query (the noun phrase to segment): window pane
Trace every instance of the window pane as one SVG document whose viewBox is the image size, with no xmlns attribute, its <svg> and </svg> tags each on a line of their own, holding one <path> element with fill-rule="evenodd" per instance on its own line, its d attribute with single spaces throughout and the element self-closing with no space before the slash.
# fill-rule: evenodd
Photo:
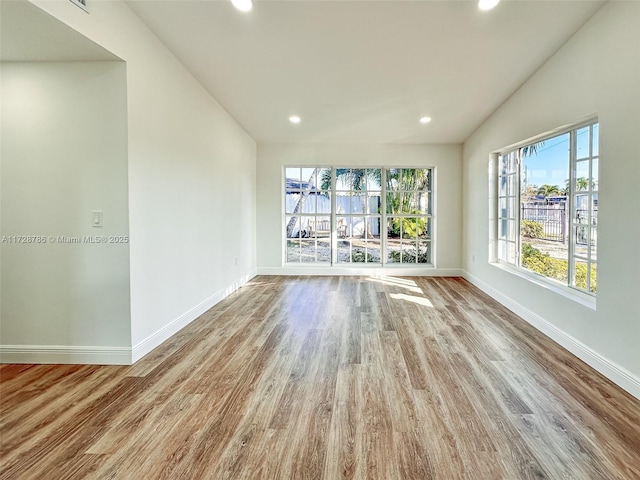
<svg viewBox="0 0 640 480">
<path fill-rule="evenodd" d="M 402 222 L 402 218 L 398 217 L 388 217 L 387 222 L 387 243 L 388 247 L 395 241 L 400 238 L 400 231 Z"/>
<path fill-rule="evenodd" d="M 500 198 L 499 201 L 499 217 L 502 218 L 506 218 L 510 215 L 508 215 L 507 204 L 507 198 Z"/>
<path fill-rule="evenodd" d="M 291 217 L 287 216 L 285 223 L 285 233 L 287 238 L 291 238 L 300 237 L 301 233 L 300 222 L 300 217 Z"/>
<path fill-rule="evenodd" d="M 592 155 L 594 156 L 598 156 L 599 154 L 599 124 L 597 123 L 593 126 L 592 133 Z"/>
<path fill-rule="evenodd" d="M 513 152 L 509 154 L 508 161 L 508 170 L 511 174 L 512 173 L 517 171 L 517 156 L 516 152 Z"/>
<path fill-rule="evenodd" d="M 386 213 L 391 214 L 399 213 L 400 205 L 400 196 L 393 193 L 387 193 L 386 198 Z"/>
<path fill-rule="evenodd" d="M 401 237 L 404 239 L 415 239 L 417 236 L 417 226 L 415 218 L 402 218 L 400 223 L 401 229 Z"/>
<path fill-rule="evenodd" d="M 414 170 L 416 178 L 415 184 L 418 191 L 428 191 L 431 189 L 431 185 L 430 170 L 428 169 L 416 169 Z"/>
<path fill-rule="evenodd" d="M 318 241 L 317 250 L 317 262 L 328 263 L 331 261 L 331 252 L 330 243 L 322 244 Z"/>
<path fill-rule="evenodd" d="M 380 238 L 381 221 L 381 217 L 365 217 L 366 230 L 367 238 L 371 239 L 372 238 Z"/>
<path fill-rule="evenodd" d="M 331 230 L 330 217 L 319 216 L 310 220 L 309 225 L 309 231 L 313 237 L 318 238 L 322 238 L 326 239 L 330 238 Z"/>
<path fill-rule="evenodd" d="M 365 194 L 359 194 L 355 193 L 351 195 L 350 208 L 349 213 L 356 214 L 366 213 L 365 209 L 366 207 L 366 202 L 367 198 Z"/>
<path fill-rule="evenodd" d="M 498 258 L 501 260 L 506 261 L 507 259 L 507 243 L 502 240 L 498 242 Z"/>
<path fill-rule="evenodd" d="M 405 197 L 405 201 L 407 213 L 415 214 L 419 212 L 419 197 L 417 192 L 407 192 L 404 197 Z"/>
<path fill-rule="evenodd" d="M 331 168 L 319 168 L 317 176 L 317 180 L 316 187 L 323 190 L 331 190 Z"/>
<path fill-rule="evenodd" d="M 501 198 L 507 195 L 507 180 L 506 176 L 500 176 L 499 179 L 499 190 L 498 194 Z"/>
<path fill-rule="evenodd" d="M 430 200 L 431 196 L 430 193 L 424 192 L 420 192 L 422 193 L 418 193 L 418 201 L 417 210 L 422 214 L 432 214 L 431 208 L 431 204 Z"/>
<path fill-rule="evenodd" d="M 344 193 L 336 192 L 336 214 L 342 214 L 350 212 L 350 195 Z"/>
<path fill-rule="evenodd" d="M 518 180 L 516 175 L 509 175 L 508 178 L 507 183 L 508 181 L 507 188 L 507 195 L 510 196 L 514 196 L 518 194 Z"/>
<path fill-rule="evenodd" d="M 421 264 L 431 263 L 431 242 L 418 242 L 418 254 L 417 263 L 423 263 Z"/>
<path fill-rule="evenodd" d="M 321 191 L 317 196 L 317 213 L 321 213 L 330 214 L 331 210 L 331 193 L 328 191 Z"/>
<path fill-rule="evenodd" d="M 501 155 L 499 158 L 499 174 L 501 177 L 505 177 L 507 173 L 508 167 L 508 156 L 506 153 L 505 155 Z"/>
<path fill-rule="evenodd" d="M 590 283 L 590 279 L 588 279 L 589 270 L 588 265 L 586 261 L 576 259 L 574 262 L 574 269 L 575 275 L 573 280 L 572 285 L 578 288 L 586 291 L 590 291 L 588 283 Z M 593 292 L 595 292 L 595 284 L 594 288 Z"/>
<path fill-rule="evenodd" d="M 287 240 L 287 250 L 286 254 L 287 262 L 300 262 L 300 245 L 299 240 Z"/>
<path fill-rule="evenodd" d="M 508 198 L 507 207 L 507 217 L 510 218 L 516 218 L 517 214 L 517 198 L 515 197 L 510 197 Z"/>
<path fill-rule="evenodd" d="M 388 169 L 386 172 L 386 186 L 388 191 L 395 191 L 400 189 L 401 181 L 400 182 L 401 169 L 397 169 Z"/>
<path fill-rule="evenodd" d="M 505 219 L 501 219 L 498 224 L 498 237 L 502 239 L 506 239 L 507 231 L 507 220 Z"/>
<path fill-rule="evenodd" d="M 340 238 L 346 238 L 348 234 L 348 221 L 347 217 L 339 217 L 336 219 L 337 231 L 337 237 Z"/>
<path fill-rule="evenodd" d="M 381 263 L 381 244 L 380 240 L 369 240 L 367 243 L 368 263 Z"/>
<path fill-rule="evenodd" d="M 295 191 L 289 192 L 288 190 L 285 194 L 285 213 L 293 213 L 300 199 L 300 195 L 301 195 L 299 191 Z"/>
<path fill-rule="evenodd" d="M 598 189 L 598 185 L 599 175 L 598 166 L 599 162 L 597 157 L 592 160 L 592 173 L 591 171 L 592 179 L 592 189 L 595 191 L 599 190 Z"/>
<path fill-rule="evenodd" d="M 300 262 L 316 262 L 316 257 L 315 240 L 300 240 Z"/>
<path fill-rule="evenodd" d="M 399 263 L 401 259 L 401 242 L 397 241 L 387 241 L 387 256 L 386 263 Z"/>
<path fill-rule="evenodd" d="M 574 236 L 575 254 L 583 257 L 587 257 L 588 253 L 588 238 L 589 230 L 587 226 L 576 226 L 574 232 Z"/>
<path fill-rule="evenodd" d="M 367 169 L 366 176 L 366 189 L 369 191 L 381 191 L 381 169 Z"/>
<path fill-rule="evenodd" d="M 301 171 L 299 167 L 287 167 L 285 170 L 285 174 L 288 184 L 290 180 L 292 186 L 286 185 L 287 188 L 296 189 L 300 189 Z"/>
<path fill-rule="evenodd" d="M 401 252 L 401 263 L 414 264 L 416 263 L 416 247 L 415 243 L 403 242 Z"/>
<path fill-rule="evenodd" d="M 590 156 L 590 145 L 591 141 L 590 134 L 590 127 L 585 127 L 577 130 L 577 146 L 576 157 L 577 159 L 586 158 Z"/>
<path fill-rule="evenodd" d="M 507 229 L 507 239 L 510 241 L 515 242 L 516 238 L 516 230 L 517 232 L 516 225 L 516 221 L 514 220 L 508 220 Z"/>
<path fill-rule="evenodd" d="M 575 223 L 588 223 L 589 195 L 587 194 L 582 194 L 580 195 L 576 195 L 575 200 Z"/>
<path fill-rule="evenodd" d="M 336 171 L 336 190 L 343 191 L 347 191 L 352 189 L 352 184 L 353 184 L 352 180 L 353 178 L 352 174 L 351 169 L 338 168 Z"/>
<path fill-rule="evenodd" d="M 338 263 L 351 263 L 351 242 L 347 240 L 338 241 L 337 249 L 338 253 L 337 254 L 338 258 L 337 259 Z"/>
<path fill-rule="evenodd" d="M 431 239 L 431 218 L 416 218 L 417 233 L 418 237 L 422 239 Z"/>
<path fill-rule="evenodd" d="M 576 191 L 587 191 L 589 188 L 589 160 L 585 160 L 576 162 L 576 177 L 574 187 Z"/>
<path fill-rule="evenodd" d="M 508 241 L 507 246 L 507 262 L 511 263 L 512 264 L 516 264 L 516 255 L 515 244 Z"/>
<path fill-rule="evenodd" d="M 351 238 L 364 238 L 366 234 L 366 226 L 364 217 L 349 217 L 350 224 Z"/>
<path fill-rule="evenodd" d="M 301 175 L 300 179 L 302 183 L 302 190 L 310 190 L 315 188 L 317 177 L 316 178 L 317 173 L 315 168 L 306 168 L 302 167 L 301 170 Z"/>
</svg>

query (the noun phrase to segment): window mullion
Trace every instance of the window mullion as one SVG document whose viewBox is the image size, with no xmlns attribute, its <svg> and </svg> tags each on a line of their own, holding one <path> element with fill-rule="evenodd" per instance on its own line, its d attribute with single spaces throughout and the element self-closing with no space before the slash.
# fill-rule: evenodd
<svg viewBox="0 0 640 480">
<path fill-rule="evenodd" d="M 516 266 L 522 267 L 521 250 L 521 193 L 522 195 L 521 188 L 521 150 L 518 148 L 516 155 L 516 173 L 517 187 L 516 185 L 515 216 L 516 232 L 514 232 L 515 237 L 516 261 Z"/>
<path fill-rule="evenodd" d="M 577 130 L 573 129 L 570 133 L 570 151 L 569 155 L 570 159 L 569 178 L 569 182 L 567 194 L 567 198 L 569 199 L 568 218 L 569 227 L 568 232 L 568 277 L 570 286 L 575 286 L 575 243 L 576 225 L 574 221 L 576 217 L 576 200 L 577 200 L 575 188 L 577 161 L 576 163 L 577 153 Z"/>
<path fill-rule="evenodd" d="M 380 216 L 381 214 L 380 229 L 380 242 L 381 256 L 380 260 L 383 267 L 387 262 L 387 202 L 386 179 L 386 168 L 381 167 L 381 209 Z"/>
<path fill-rule="evenodd" d="M 338 241 L 337 234 L 337 221 L 336 212 L 337 208 L 336 179 L 337 177 L 336 170 L 333 166 L 331 169 L 331 184 L 330 188 L 331 194 L 330 221 L 331 227 L 331 266 L 335 265 L 337 262 L 337 245 Z"/>
</svg>

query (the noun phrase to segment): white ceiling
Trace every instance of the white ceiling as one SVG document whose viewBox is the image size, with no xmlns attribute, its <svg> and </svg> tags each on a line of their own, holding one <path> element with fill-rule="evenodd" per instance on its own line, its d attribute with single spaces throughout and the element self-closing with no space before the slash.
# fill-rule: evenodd
<svg viewBox="0 0 640 480">
<path fill-rule="evenodd" d="M 603 5 L 602 1 L 587 0 L 560 1 L 503 0 L 493 12 L 479 12 L 475 0 L 357 1 L 256 1 L 252 12 L 240 13 L 227 0 L 129 0 L 130 7 L 254 139 L 260 142 L 399 143 L 460 143 Z M 302 117 L 302 123 L 294 127 L 287 120 L 292 113 Z M 428 114 L 434 121 L 422 126 L 417 120 Z"/>
<path fill-rule="evenodd" d="M 108 61 L 119 60 L 119 58 L 50 15 L 38 7 L 24 0 L 0 0 L 0 61 Z"/>
</svg>

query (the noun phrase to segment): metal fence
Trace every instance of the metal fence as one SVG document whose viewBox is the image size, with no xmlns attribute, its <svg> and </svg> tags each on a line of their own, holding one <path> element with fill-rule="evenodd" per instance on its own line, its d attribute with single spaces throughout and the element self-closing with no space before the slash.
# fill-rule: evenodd
<svg viewBox="0 0 640 480">
<path fill-rule="evenodd" d="M 542 236 L 537 235 L 537 238 L 564 243 L 567 239 L 567 233 L 569 227 L 567 209 L 566 203 L 552 205 L 542 205 L 522 204 L 521 209 L 521 220 L 526 220 L 538 223 L 542 226 Z M 586 225 L 588 217 L 588 211 L 580 209 L 576 211 L 576 219 L 575 223 Z M 597 206 L 592 212 L 591 223 L 593 227 L 597 226 L 598 214 Z M 576 240 L 576 244 L 586 244 L 586 240 L 581 239 L 579 234 Z M 592 238 L 592 243 L 596 240 Z M 594 237 L 595 231 L 592 235 Z"/>
<path fill-rule="evenodd" d="M 567 219 L 566 204 L 548 206 L 530 205 L 522 204 L 521 221 L 526 220 L 536 222 L 542 225 L 543 231 L 543 235 L 537 237 L 545 240 L 556 241 L 564 243 L 567 237 Z"/>
</svg>

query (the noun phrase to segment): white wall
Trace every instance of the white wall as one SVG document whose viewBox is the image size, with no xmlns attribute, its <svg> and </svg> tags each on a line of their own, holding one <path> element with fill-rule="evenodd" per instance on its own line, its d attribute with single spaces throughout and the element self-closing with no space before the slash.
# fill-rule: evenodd
<svg viewBox="0 0 640 480">
<path fill-rule="evenodd" d="M 446 274 L 459 274 L 461 265 L 461 198 L 460 194 L 462 170 L 461 163 L 461 146 L 457 145 L 312 145 L 290 144 L 258 144 L 257 187 L 258 272 L 268 274 L 329 274 L 370 272 L 374 270 L 351 267 L 283 267 L 283 184 L 284 166 L 333 166 L 338 167 L 423 166 L 436 168 L 435 200 L 435 269 L 409 269 L 385 268 L 385 273 Z"/>
<path fill-rule="evenodd" d="M 472 280 L 508 304 L 530 321 L 625 388 L 640 397 L 640 254 L 640 204 L 638 200 L 638 187 L 640 183 L 640 155 L 638 147 L 638 133 L 640 129 L 640 2 L 609 2 L 550 59 L 498 110 L 477 129 L 464 144 L 464 267 Z M 595 311 L 574 301 L 489 264 L 488 259 L 489 217 L 488 161 L 490 152 L 564 125 L 570 124 L 595 114 L 599 117 L 601 147 L 599 189 L 598 276 L 597 306 Z"/>
<path fill-rule="evenodd" d="M 123 2 L 90 2 L 88 14 L 67 1 L 33 0 L 35 4 L 127 62 L 129 207 L 131 272 L 131 337 L 134 360 L 150 350 L 226 295 L 255 272 L 255 168 L 256 144 L 186 70 Z"/>
<path fill-rule="evenodd" d="M 29 345 L 33 351 L 45 346 L 56 354 L 59 361 L 82 360 L 68 347 L 89 346 L 101 355 L 101 361 L 129 362 L 130 354 L 129 247 L 127 243 L 83 244 L 65 243 L 57 237 L 109 236 L 128 237 L 126 86 L 126 69 L 122 62 L 2 63 L 2 141 L 1 154 L 2 212 L 1 235 L 6 238 L 2 245 L 2 269 L 1 344 L 22 350 Z M 104 227 L 95 229 L 91 226 L 91 210 L 102 210 Z M 11 236 L 42 236 L 38 243 L 11 243 Z"/>
</svg>

